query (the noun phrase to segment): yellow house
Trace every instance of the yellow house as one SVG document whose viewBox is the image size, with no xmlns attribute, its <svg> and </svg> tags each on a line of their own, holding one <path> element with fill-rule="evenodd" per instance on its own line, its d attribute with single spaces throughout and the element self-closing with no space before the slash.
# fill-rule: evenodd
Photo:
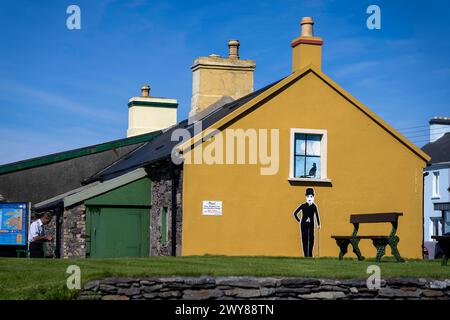
<svg viewBox="0 0 450 320">
<path fill-rule="evenodd" d="M 130 99 L 130 135 L 159 128 L 151 140 L 84 181 L 85 186 L 101 190 L 139 177 L 141 194 L 151 193 L 144 201 L 148 207 L 142 216 L 148 216 L 148 228 L 141 224 L 141 239 L 147 239 L 139 255 L 253 255 L 276 256 L 337 256 L 340 252 L 332 235 L 351 235 L 350 214 L 401 212 L 398 228 L 400 254 L 406 258 L 421 258 L 423 242 L 422 211 L 423 169 L 430 158 L 423 152 L 322 72 L 322 39 L 313 35 L 313 22 L 311 18 L 302 18 L 301 36 L 292 41 L 292 73 L 284 78 L 253 92 L 253 76 L 256 65 L 254 60 L 241 59 L 239 53 L 240 41 L 230 39 L 228 57 L 212 55 L 195 59 L 192 68 L 192 97 L 189 118 L 175 124 L 176 100 L 150 97 L 148 85 L 142 88 L 142 96 Z M 361 224 L 359 235 L 387 235 L 391 228 L 390 223 Z M 377 252 L 370 239 L 362 239 L 359 247 L 365 257 L 375 257 Z M 104 227 L 111 234 L 121 233 L 121 226 L 119 222 Z M 79 195 L 63 201 L 73 204 L 72 198 L 83 199 Z M 120 201 L 113 193 L 107 200 Z M 86 226 L 92 226 L 92 221 L 86 220 Z"/>
<path fill-rule="evenodd" d="M 402 212 L 398 225 L 399 249 L 402 257 L 419 259 L 422 255 L 423 234 L 422 219 L 423 170 L 429 157 L 321 71 L 323 39 L 313 36 L 313 22 L 311 18 L 302 18 L 302 35 L 292 41 L 292 73 L 283 79 L 243 98 L 234 106 L 230 103 L 228 112 L 217 118 L 209 128 L 198 132 L 190 139 L 179 146 L 178 150 L 183 154 L 181 255 L 218 254 L 225 255 L 303 256 L 300 226 L 294 216 L 295 209 L 305 201 L 306 189 L 313 188 L 321 226 L 320 231 L 315 227 L 313 256 L 324 256 L 338 256 L 339 249 L 331 235 L 350 235 L 354 227 L 349 222 L 350 214 L 365 213 Z M 360 233 L 382 234 L 390 231 L 390 224 L 361 225 Z M 376 251 L 371 242 L 362 240 L 360 247 L 365 256 L 376 256 Z M 237 136 L 225 132 L 244 134 L 244 144 L 228 144 L 230 140 L 237 141 Z M 261 154 L 263 148 L 271 157 L 271 166 Z M 244 159 L 236 160 L 243 145 L 246 153 Z M 196 152 L 204 161 L 195 161 Z M 245 74 L 246 70 L 232 69 Z M 253 72 L 254 65 L 246 72 Z M 257 144 L 250 141 L 256 137 Z"/>
</svg>

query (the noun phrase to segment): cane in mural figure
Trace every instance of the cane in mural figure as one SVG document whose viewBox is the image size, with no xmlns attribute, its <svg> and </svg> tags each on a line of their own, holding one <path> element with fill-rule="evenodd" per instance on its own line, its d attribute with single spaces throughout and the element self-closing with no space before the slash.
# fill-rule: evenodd
<svg viewBox="0 0 450 320">
<path fill-rule="evenodd" d="M 314 203 L 315 193 L 313 188 L 306 188 L 306 203 L 301 204 L 294 212 L 294 216 L 298 223 L 300 223 L 301 235 L 301 240 L 303 249 L 303 253 L 305 257 L 313 257 L 314 240 L 314 229 L 315 225 L 314 218 L 315 217 L 317 221 L 317 226 L 319 230 L 321 226 L 320 222 L 319 211 L 316 204 Z M 302 216 L 300 220 L 298 215 L 301 210 Z"/>
</svg>

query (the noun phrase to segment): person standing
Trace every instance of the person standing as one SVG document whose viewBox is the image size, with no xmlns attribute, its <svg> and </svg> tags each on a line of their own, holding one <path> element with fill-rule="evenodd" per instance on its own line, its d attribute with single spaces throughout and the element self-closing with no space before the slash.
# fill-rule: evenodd
<svg viewBox="0 0 450 320">
<path fill-rule="evenodd" d="M 52 219 L 52 215 L 49 213 L 44 213 L 41 217 L 33 222 L 30 226 L 28 237 L 30 254 L 30 258 L 44 258 L 44 251 L 43 246 L 44 242 L 52 241 L 50 240 L 54 239 L 50 236 L 46 236 L 44 226 L 50 223 Z"/>
<path fill-rule="evenodd" d="M 314 225 L 315 227 L 314 216 L 317 221 L 318 230 L 321 227 L 319 213 L 317 205 L 314 203 L 315 193 L 313 188 L 306 188 L 306 203 L 301 204 L 294 212 L 294 216 L 296 221 L 300 223 L 302 245 L 303 249 L 303 253 L 305 257 L 313 257 L 314 240 L 315 242 L 314 231 Z M 300 220 L 298 215 L 301 210 L 302 216 Z"/>
</svg>

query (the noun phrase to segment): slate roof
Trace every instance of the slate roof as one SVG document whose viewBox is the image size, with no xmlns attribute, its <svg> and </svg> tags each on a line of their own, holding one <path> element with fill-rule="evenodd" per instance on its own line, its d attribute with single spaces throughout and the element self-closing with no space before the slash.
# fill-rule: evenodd
<svg viewBox="0 0 450 320">
<path fill-rule="evenodd" d="M 439 163 L 450 162 L 450 131 L 440 138 L 433 142 L 429 143 L 422 147 L 422 150 L 429 155 L 431 159 L 428 164 L 434 164 Z"/>
<path fill-rule="evenodd" d="M 187 129 L 193 137 L 194 123 L 189 124 L 187 119 L 173 126 L 166 129 L 159 135 L 153 139 L 117 161 L 108 167 L 102 170 L 85 181 L 83 183 L 90 183 L 97 180 L 105 181 L 126 173 L 137 168 L 142 167 L 166 158 L 170 157 L 173 147 L 177 145 L 180 141 L 171 141 L 172 132 L 177 129 Z M 206 115 L 202 119 L 202 130 L 211 126 L 219 120 L 254 98 L 261 94 L 282 80 L 281 79 L 241 98 L 226 104 Z"/>
</svg>

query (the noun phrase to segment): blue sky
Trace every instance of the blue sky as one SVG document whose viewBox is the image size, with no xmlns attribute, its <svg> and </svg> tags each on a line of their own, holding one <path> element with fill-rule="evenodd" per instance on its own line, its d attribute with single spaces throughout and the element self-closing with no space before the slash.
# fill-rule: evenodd
<svg viewBox="0 0 450 320">
<path fill-rule="evenodd" d="M 315 34 L 324 38 L 323 71 L 397 129 L 416 127 L 403 132 L 421 147 L 426 141 L 428 119 L 434 116 L 450 116 L 450 60 L 449 23 L 450 3 L 446 1 L 342 1 L 335 0 L 231 1 L 150 1 L 143 0 L 44 1 L 2 0 L 0 4 L 0 164 L 108 141 L 125 137 L 127 126 L 127 104 L 129 97 L 138 95 L 141 84 L 150 83 L 153 95 L 179 99 L 179 120 L 187 118 L 192 87 L 190 66 L 196 57 L 214 53 L 226 56 L 228 39 L 240 39 L 240 58 L 256 60 L 255 90 L 292 72 L 290 40 L 299 35 L 301 16 L 313 16 L 315 20 Z M 66 9 L 71 3 L 81 7 L 81 30 L 67 30 L 66 25 Z M 366 9 L 372 3 L 381 7 L 381 30 L 369 30 L 366 26 Z"/>
</svg>

